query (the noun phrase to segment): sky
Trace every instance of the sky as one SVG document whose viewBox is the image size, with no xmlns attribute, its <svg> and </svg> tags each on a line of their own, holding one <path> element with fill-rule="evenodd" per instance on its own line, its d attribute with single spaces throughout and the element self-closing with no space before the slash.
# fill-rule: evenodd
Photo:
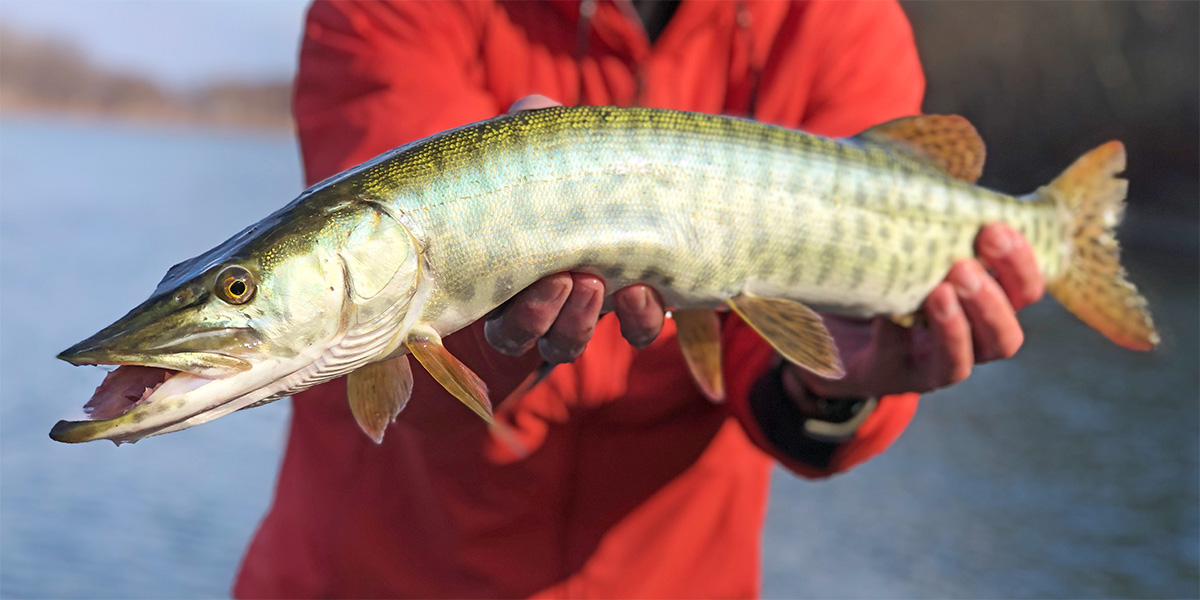
<svg viewBox="0 0 1200 600">
<path fill-rule="evenodd" d="M 25 34 L 55 37 L 72 43 L 98 64 L 130 73 L 145 75 L 166 86 L 182 89 L 216 79 L 232 78 L 241 80 L 284 79 L 293 75 L 307 0 L 0 0 L 0 26 Z"/>
</svg>

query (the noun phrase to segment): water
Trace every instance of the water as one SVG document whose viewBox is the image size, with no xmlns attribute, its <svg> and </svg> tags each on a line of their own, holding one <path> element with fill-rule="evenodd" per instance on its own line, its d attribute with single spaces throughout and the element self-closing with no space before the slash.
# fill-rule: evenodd
<svg viewBox="0 0 1200 600">
<path fill-rule="evenodd" d="M 295 196 L 302 186 L 294 143 L 288 138 L 213 135 L 100 125 L 5 122 L 0 125 L 0 278 L 0 475 L 0 594 L 6 597 L 214 597 L 226 595 L 247 540 L 270 501 L 288 415 L 286 403 L 273 404 L 201 427 L 119 449 L 106 442 L 74 447 L 52 442 L 46 435 L 57 419 L 77 415 L 102 374 L 94 368 L 75 368 L 51 358 L 59 351 L 121 315 L 144 298 L 173 263 L 202 252 Z"/>
<path fill-rule="evenodd" d="M 301 189 L 296 149 L 290 139 L 72 123 L 0 121 L 0 596 L 11 597 L 200 598 L 226 596 L 239 559 L 270 498 L 286 425 L 287 403 L 269 405 L 118 450 L 105 442 L 72 447 L 51 442 L 46 435 L 52 423 L 77 411 L 99 380 L 99 371 L 54 361 L 53 355 L 142 300 L 170 265 L 204 250 L 281 205 Z M 1065 597 L 1196 596 L 1199 592 L 1198 438 L 1197 257 L 1193 240 L 1131 254 L 1130 269 L 1149 294 L 1166 341 L 1155 355 L 1138 355 L 1113 347 L 1048 301 L 1022 314 L 1031 339 L 1016 360 L 979 369 L 969 382 L 926 399 L 913 425 L 889 453 L 851 473 L 816 484 L 777 473 L 764 540 L 764 584 L 767 597 Z"/>
</svg>

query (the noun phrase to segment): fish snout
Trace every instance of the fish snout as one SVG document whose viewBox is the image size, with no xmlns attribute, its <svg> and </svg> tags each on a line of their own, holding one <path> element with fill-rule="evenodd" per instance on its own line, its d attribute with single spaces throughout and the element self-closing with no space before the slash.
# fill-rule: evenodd
<svg viewBox="0 0 1200 600">
<path fill-rule="evenodd" d="M 76 366 L 105 364 L 110 355 L 105 346 L 106 339 L 96 335 L 79 342 L 59 353 L 55 357 Z"/>
</svg>

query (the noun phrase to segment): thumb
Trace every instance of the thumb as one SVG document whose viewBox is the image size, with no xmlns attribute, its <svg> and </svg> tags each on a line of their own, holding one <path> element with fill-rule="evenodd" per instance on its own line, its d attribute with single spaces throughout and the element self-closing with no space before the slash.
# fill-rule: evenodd
<svg viewBox="0 0 1200 600">
<path fill-rule="evenodd" d="M 561 103 L 540 94 L 533 94 L 520 99 L 511 105 L 507 112 L 510 114 L 527 110 L 534 110 L 558 106 L 562 106 Z"/>
</svg>

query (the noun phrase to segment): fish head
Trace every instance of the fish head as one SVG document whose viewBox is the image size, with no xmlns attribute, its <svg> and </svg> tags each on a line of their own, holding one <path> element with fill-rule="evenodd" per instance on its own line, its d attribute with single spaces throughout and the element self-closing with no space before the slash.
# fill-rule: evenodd
<svg viewBox="0 0 1200 600">
<path fill-rule="evenodd" d="M 171 268 L 151 297 L 117 321 L 59 354 L 58 358 L 76 365 L 116 365 L 84 408 L 87 420 L 59 422 L 50 433 L 54 440 L 71 443 L 107 439 L 120 443 L 190 427 L 239 409 L 266 403 L 345 373 L 396 350 L 417 279 L 417 254 L 405 227 L 386 213 L 352 203 L 339 203 L 332 207 L 302 206 L 268 218 L 207 253 Z"/>
</svg>

